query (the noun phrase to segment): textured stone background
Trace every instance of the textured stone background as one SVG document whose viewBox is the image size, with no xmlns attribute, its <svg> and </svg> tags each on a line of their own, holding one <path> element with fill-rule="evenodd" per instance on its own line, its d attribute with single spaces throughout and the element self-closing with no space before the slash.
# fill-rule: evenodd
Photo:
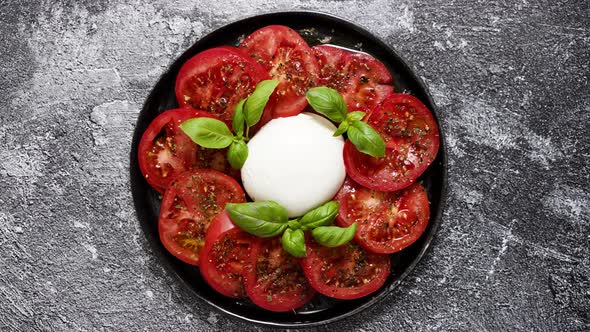
<svg viewBox="0 0 590 332">
<path fill-rule="evenodd" d="M 301 8 L 331 12 L 365 26 L 398 50 L 427 82 L 440 109 L 449 147 L 450 195 L 444 219 L 431 250 L 405 283 L 382 304 L 353 318 L 322 329 L 331 330 L 353 328 L 366 331 L 409 330 L 531 330 L 578 331 L 590 329 L 590 196 L 589 185 L 590 141 L 590 2 L 585 0 L 499 1 L 446 0 L 278 1 L 251 0 L 237 2 L 225 0 L 135 1 L 86 0 L 77 2 L 35 1 L 23 5 L 18 1 L 0 1 L 0 275 L 0 331 L 51 330 L 161 330 L 182 331 L 249 330 L 255 327 L 225 317 L 185 292 L 163 269 L 150 251 L 134 213 L 128 180 L 128 158 L 132 133 L 139 109 L 151 86 L 177 55 L 207 32 L 242 17 L 268 11 Z"/>
</svg>

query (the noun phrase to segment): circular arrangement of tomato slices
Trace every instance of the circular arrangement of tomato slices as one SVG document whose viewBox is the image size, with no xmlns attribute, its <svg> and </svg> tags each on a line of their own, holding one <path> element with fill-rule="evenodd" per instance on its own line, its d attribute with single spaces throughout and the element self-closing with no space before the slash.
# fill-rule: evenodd
<svg viewBox="0 0 590 332">
<path fill-rule="evenodd" d="M 359 298 L 375 292 L 384 285 L 391 271 L 390 255 L 410 246 L 422 235 L 428 224 L 430 209 L 426 190 L 416 181 L 436 157 L 439 146 L 439 134 L 436 121 L 426 106 L 411 95 L 394 93 L 391 74 L 383 64 L 370 55 L 328 45 L 309 46 L 297 32 L 285 26 L 272 25 L 259 29 L 244 39 L 238 47 L 222 46 L 203 51 L 190 59 L 181 67 L 176 80 L 175 92 L 180 108 L 166 111 L 157 116 L 145 131 L 139 144 L 138 155 L 140 170 L 149 184 L 163 195 L 158 223 L 161 242 L 168 251 L 183 262 L 198 266 L 205 281 L 220 294 L 234 298 L 248 298 L 259 307 L 276 312 L 292 311 L 305 305 L 316 293 L 342 300 Z M 343 157 L 348 176 L 334 199 L 340 203 L 336 223 L 343 228 L 357 222 L 357 230 L 351 242 L 335 248 L 320 246 L 310 235 L 306 237 L 306 258 L 295 258 L 282 248 L 280 237 L 258 238 L 243 231 L 233 223 L 224 209 L 225 204 L 246 202 L 238 171 L 231 169 L 226 159 L 227 149 L 205 149 L 194 143 L 179 127 L 182 122 L 195 117 L 211 117 L 230 123 L 237 103 L 251 94 L 258 82 L 269 78 L 278 80 L 279 84 L 266 106 L 260 122 L 252 132 L 274 118 L 298 115 L 307 105 L 305 91 L 314 86 L 326 86 L 336 90 L 343 96 L 349 111 L 366 111 L 364 120 L 380 134 L 386 145 L 386 155 L 379 159 L 359 152 L 349 140 L 344 144 Z"/>
</svg>

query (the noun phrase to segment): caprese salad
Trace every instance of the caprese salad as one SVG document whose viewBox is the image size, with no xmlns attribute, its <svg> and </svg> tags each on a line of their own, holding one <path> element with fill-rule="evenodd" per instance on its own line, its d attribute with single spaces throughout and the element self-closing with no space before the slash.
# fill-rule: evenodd
<svg viewBox="0 0 590 332">
<path fill-rule="evenodd" d="M 331 45 L 309 46 L 297 32 L 288 27 L 275 25 L 259 29 L 244 39 L 238 47 L 224 46 L 212 48 L 195 55 L 183 65 L 177 76 L 175 90 L 179 108 L 165 111 L 155 118 L 143 134 L 138 150 L 139 166 L 147 182 L 162 195 L 158 225 L 161 242 L 172 255 L 186 263 L 198 266 L 205 281 L 218 292 L 231 298 L 248 298 L 259 307 L 272 311 L 291 311 L 304 305 L 317 293 L 337 299 L 355 299 L 379 290 L 390 274 L 390 254 L 403 250 L 419 238 L 427 226 L 430 214 L 427 194 L 417 179 L 435 159 L 439 146 L 439 130 L 431 112 L 414 96 L 394 92 L 391 75 L 383 64 L 368 54 L 353 52 Z"/>
</svg>

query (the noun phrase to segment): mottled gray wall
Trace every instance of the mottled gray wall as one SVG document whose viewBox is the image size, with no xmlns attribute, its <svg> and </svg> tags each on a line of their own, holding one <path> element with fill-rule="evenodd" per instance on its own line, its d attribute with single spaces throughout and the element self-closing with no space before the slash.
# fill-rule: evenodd
<svg viewBox="0 0 590 332">
<path fill-rule="evenodd" d="M 208 1 L 200 0 L 128 2 L 85 0 L 76 2 L 0 2 L 0 295 L 0 330 L 168 330 L 175 331 L 248 330 L 254 327 L 225 317 L 190 295 L 162 270 L 141 233 L 131 200 L 128 175 L 130 141 L 137 115 L 151 86 L 177 55 L 206 33 L 236 19 L 263 12 L 295 8 L 316 9 L 348 18 L 382 37 L 409 61 L 428 85 L 440 110 L 449 148 L 450 196 L 442 224 L 430 251 L 405 283 L 380 305 L 356 317 L 322 329 L 328 331 L 356 328 L 366 331 L 411 330 L 530 330 L 579 331 L 590 328 L 590 218 L 589 214 L 590 110 L 590 6 L 588 1 L 361 0 L 357 1 Z"/>
</svg>

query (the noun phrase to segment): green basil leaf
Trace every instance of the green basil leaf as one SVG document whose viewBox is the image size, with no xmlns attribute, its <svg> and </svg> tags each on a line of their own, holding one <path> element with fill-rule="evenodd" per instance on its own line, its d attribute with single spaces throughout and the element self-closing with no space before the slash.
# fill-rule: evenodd
<svg viewBox="0 0 590 332">
<path fill-rule="evenodd" d="M 288 227 L 283 234 L 281 240 L 282 245 L 285 251 L 296 257 L 306 257 L 306 248 L 304 234 L 302 230 L 300 229 L 293 230 Z"/>
<path fill-rule="evenodd" d="M 228 147 L 233 141 L 233 135 L 225 123 L 216 119 L 204 117 L 193 118 L 184 122 L 179 126 L 183 132 L 199 145 L 206 148 L 210 148 L 219 149 Z"/>
<path fill-rule="evenodd" d="M 308 212 L 300 218 L 299 222 L 303 230 L 313 229 L 320 226 L 324 226 L 332 224 L 333 221 L 338 213 L 340 204 L 335 201 L 330 201 Z"/>
<path fill-rule="evenodd" d="M 301 227 L 301 225 L 297 218 L 293 220 L 289 220 L 288 222 L 289 228 L 293 229 L 293 230 L 302 228 Z"/>
<path fill-rule="evenodd" d="M 227 158 L 229 163 L 232 168 L 237 169 L 241 169 L 243 166 L 248 156 L 248 147 L 242 138 L 233 142 L 230 146 L 227 153 Z"/>
<path fill-rule="evenodd" d="M 234 131 L 238 137 L 242 136 L 244 132 L 244 126 L 245 118 L 243 110 L 244 103 L 246 102 L 246 99 L 243 99 L 236 105 L 232 119 L 232 126 Z"/>
<path fill-rule="evenodd" d="M 270 97 L 275 89 L 280 82 L 276 80 L 264 80 L 258 83 L 254 91 L 247 99 L 244 106 L 244 112 L 246 123 L 249 127 L 254 126 L 261 118 L 264 109 Z"/>
<path fill-rule="evenodd" d="M 274 201 L 266 201 L 262 202 L 240 203 L 227 203 L 225 208 L 231 220 L 239 227 L 243 230 L 258 237 L 272 237 L 281 234 L 287 228 L 288 214 L 286 209 Z"/>
<path fill-rule="evenodd" d="M 343 120 L 345 121 L 341 122 L 336 131 L 334 132 L 333 137 L 335 137 L 339 136 L 343 134 L 348 130 L 349 126 L 349 122 L 347 120 Z"/>
<path fill-rule="evenodd" d="M 347 112 L 346 104 L 338 91 L 327 87 L 322 86 L 309 89 L 306 94 L 306 98 L 313 109 L 327 117 L 332 121 L 340 123 L 345 119 Z"/>
<path fill-rule="evenodd" d="M 356 232 L 358 224 L 354 223 L 348 227 L 344 228 L 333 226 L 323 226 L 313 229 L 311 233 L 316 242 L 323 246 L 330 247 L 337 247 L 347 243 L 353 238 Z"/>
<path fill-rule="evenodd" d="M 361 111 L 355 111 L 347 114 L 346 119 L 347 121 L 351 122 L 357 120 L 362 120 L 366 113 Z"/>
<path fill-rule="evenodd" d="M 361 152 L 376 157 L 383 157 L 385 154 L 385 144 L 381 136 L 371 126 L 364 122 L 355 119 L 350 125 L 347 132 L 348 138 L 356 147 Z"/>
</svg>

